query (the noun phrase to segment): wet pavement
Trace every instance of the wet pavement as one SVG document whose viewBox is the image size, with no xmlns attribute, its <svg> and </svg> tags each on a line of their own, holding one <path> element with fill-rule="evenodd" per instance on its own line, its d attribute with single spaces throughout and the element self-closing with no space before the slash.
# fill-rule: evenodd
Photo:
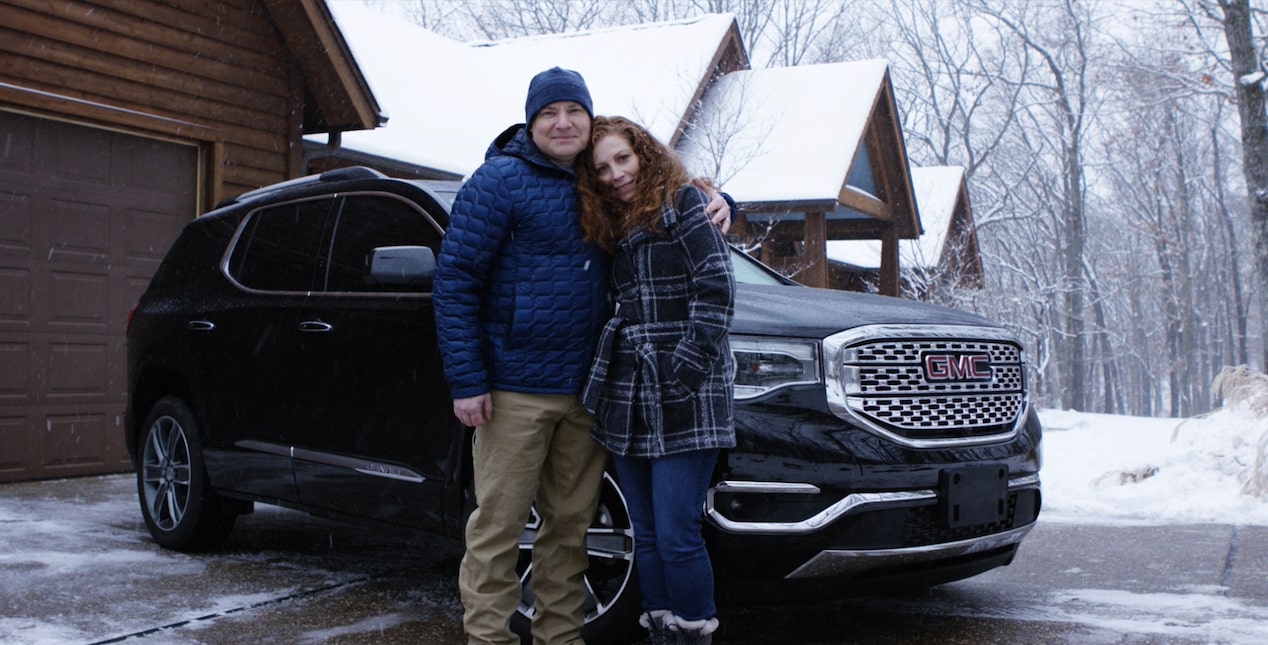
<svg viewBox="0 0 1268 645">
<path fill-rule="evenodd" d="M 264 505 L 242 519 L 225 545 L 209 554 L 186 554 L 163 550 L 152 542 L 140 516 L 131 474 L 0 485 L 0 644 L 82 643 L 371 643 L 446 644 L 463 642 L 456 575 L 462 547 L 455 541 L 420 533 L 347 525 Z M 759 643 L 1264 643 L 1268 634 L 1268 527 L 1223 525 L 1139 526 L 1092 526 L 1040 520 L 1014 564 L 971 579 L 908 595 L 868 596 L 811 604 L 722 607 L 718 645 L 755 645 Z"/>
<path fill-rule="evenodd" d="M 166 551 L 152 542 L 139 512 L 132 475 L 122 475 L 0 485 L 0 534 L 4 534 L 0 570 L 0 643 L 462 643 L 461 610 L 455 580 L 462 547 L 456 542 L 421 533 L 353 526 L 261 504 L 253 515 L 242 517 L 225 545 L 203 555 Z"/>
</svg>

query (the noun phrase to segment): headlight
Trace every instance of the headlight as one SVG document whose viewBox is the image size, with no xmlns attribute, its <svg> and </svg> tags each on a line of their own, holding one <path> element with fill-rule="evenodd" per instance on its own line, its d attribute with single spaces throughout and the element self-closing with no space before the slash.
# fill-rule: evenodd
<svg viewBox="0 0 1268 645">
<path fill-rule="evenodd" d="M 814 342 L 777 340 L 755 337 L 731 336 L 730 343 L 736 366 L 735 381 L 735 399 L 740 400 L 753 398 L 782 387 L 805 384 L 821 383 L 818 344 Z"/>
</svg>

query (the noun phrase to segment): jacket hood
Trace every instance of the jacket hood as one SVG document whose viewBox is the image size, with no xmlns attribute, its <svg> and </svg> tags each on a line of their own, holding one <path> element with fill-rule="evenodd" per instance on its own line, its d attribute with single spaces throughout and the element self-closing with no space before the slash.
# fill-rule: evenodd
<svg viewBox="0 0 1268 645">
<path fill-rule="evenodd" d="M 509 127 L 495 138 L 486 151 L 485 159 L 488 160 L 498 156 L 510 156 L 519 158 L 538 166 L 545 168 L 554 169 L 571 175 L 575 175 L 572 168 L 557 165 L 544 155 L 531 140 L 526 124 L 517 124 Z"/>
<path fill-rule="evenodd" d="M 892 297 L 791 285 L 761 285 L 741 283 L 737 285 L 732 333 L 810 338 L 822 338 L 835 333 L 864 325 L 881 324 L 908 325 L 915 324 L 981 326 L 999 330 L 999 325 L 974 314 L 932 304 Z"/>
</svg>

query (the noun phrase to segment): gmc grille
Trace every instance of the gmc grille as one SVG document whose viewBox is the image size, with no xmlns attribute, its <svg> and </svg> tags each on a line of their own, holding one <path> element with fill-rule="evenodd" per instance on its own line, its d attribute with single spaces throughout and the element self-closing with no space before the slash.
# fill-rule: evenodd
<svg viewBox="0 0 1268 645">
<path fill-rule="evenodd" d="M 982 443 L 1005 439 L 1015 434 L 1026 413 L 1025 369 L 1020 345 L 1001 330 L 974 327 L 905 325 L 865 327 L 834 336 L 825 341 L 825 364 L 829 366 L 829 398 L 835 412 L 896 441 L 917 447 Z"/>
</svg>

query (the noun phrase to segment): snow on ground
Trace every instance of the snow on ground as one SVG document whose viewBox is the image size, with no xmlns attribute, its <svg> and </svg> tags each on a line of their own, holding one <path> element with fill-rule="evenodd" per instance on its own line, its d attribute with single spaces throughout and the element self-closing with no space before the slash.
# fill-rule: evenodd
<svg viewBox="0 0 1268 645">
<path fill-rule="evenodd" d="M 1202 523 L 1209 522 L 1268 525 L 1268 497 L 1264 497 L 1264 453 L 1268 446 L 1268 419 L 1258 418 L 1243 408 L 1231 408 L 1193 419 L 1149 418 L 1043 410 L 1039 414 L 1044 427 L 1044 449 L 1041 476 L 1044 503 L 1039 520 L 1077 523 Z M 1247 484 L 1258 471 L 1260 497 L 1253 494 L 1256 486 Z"/>
</svg>

